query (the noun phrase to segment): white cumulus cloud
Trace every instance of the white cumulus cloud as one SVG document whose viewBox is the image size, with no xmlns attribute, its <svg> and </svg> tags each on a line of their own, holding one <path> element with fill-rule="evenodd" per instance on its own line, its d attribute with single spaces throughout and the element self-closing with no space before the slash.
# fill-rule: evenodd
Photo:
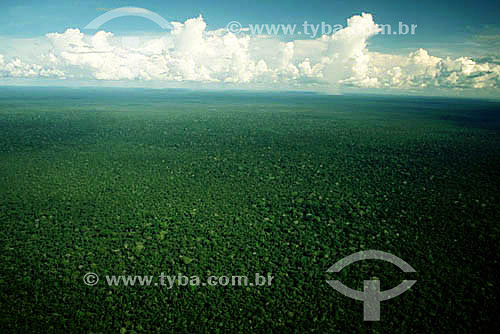
<svg viewBox="0 0 500 334">
<path fill-rule="evenodd" d="M 287 88 L 315 88 L 323 90 L 352 87 L 388 89 L 414 89 L 431 88 L 474 89 L 485 88 L 498 89 L 500 80 L 500 64 L 484 62 L 479 63 L 467 57 L 451 58 L 442 58 L 431 55 L 424 49 L 417 49 L 406 56 L 372 52 L 367 45 L 368 40 L 380 31 L 372 16 L 366 13 L 349 18 L 346 27 L 331 35 L 324 35 L 314 40 L 299 40 L 284 42 L 273 36 L 254 36 L 244 33 L 238 35 L 222 30 L 208 30 L 203 17 L 188 19 L 184 23 L 174 22 L 172 31 L 152 36 L 115 36 L 112 32 L 99 31 L 94 34 L 85 34 L 78 29 L 68 29 L 62 33 L 50 33 L 43 38 L 49 47 L 41 51 L 37 59 L 23 60 L 23 55 L 0 55 L 0 77 L 76 79 L 81 80 L 121 80 L 175 82 L 194 82 L 228 84 L 249 87 L 254 84 L 269 85 Z"/>
</svg>

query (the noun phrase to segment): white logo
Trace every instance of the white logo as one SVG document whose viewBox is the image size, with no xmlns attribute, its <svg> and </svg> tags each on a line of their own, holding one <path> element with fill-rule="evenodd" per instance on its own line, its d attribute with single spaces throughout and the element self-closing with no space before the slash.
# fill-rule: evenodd
<svg viewBox="0 0 500 334">
<path fill-rule="evenodd" d="M 380 291 L 380 280 L 364 280 L 364 290 L 360 291 L 349 288 L 337 280 L 327 280 L 327 283 L 336 290 L 348 297 L 358 300 L 362 300 L 364 308 L 364 321 L 380 321 L 380 302 L 386 300 L 396 297 L 403 293 L 416 283 L 416 280 L 405 280 L 397 286 L 389 290 L 384 291 Z M 389 253 L 375 250 L 368 250 L 359 252 L 346 257 L 340 260 L 328 269 L 327 272 L 339 272 L 345 267 L 357 261 L 373 259 L 383 260 L 391 263 L 397 266 L 404 272 L 416 272 L 410 265 L 401 259 Z"/>
</svg>

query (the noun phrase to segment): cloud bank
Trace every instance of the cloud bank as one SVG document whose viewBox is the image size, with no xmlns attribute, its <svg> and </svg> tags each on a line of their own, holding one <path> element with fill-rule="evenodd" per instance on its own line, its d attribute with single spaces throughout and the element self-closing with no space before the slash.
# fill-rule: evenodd
<svg viewBox="0 0 500 334">
<path fill-rule="evenodd" d="M 372 16 L 366 13 L 349 18 L 346 27 L 332 35 L 324 35 L 314 40 L 299 40 L 284 42 L 273 36 L 251 36 L 247 34 L 234 35 L 224 29 L 209 31 L 202 17 L 189 19 L 183 23 L 173 22 L 173 30 L 157 36 L 124 37 L 116 36 L 112 32 L 99 31 L 94 34 L 84 34 L 78 29 L 68 29 L 63 33 L 49 33 L 43 39 L 47 45 L 35 59 L 26 60 L 20 55 L 0 55 L 0 77 L 74 79 L 78 80 L 192 82 L 227 84 L 248 87 L 259 85 L 298 89 L 314 89 L 326 91 L 346 87 L 404 90 L 435 88 L 462 89 L 498 89 L 500 85 L 500 64 L 485 62 L 479 63 L 467 57 L 453 58 L 442 58 L 430 55 L 425 49 L 417 49 L 406 56 L 371 52 L 367 46 L 368 40 L 380 31 Z"/>
</svg>

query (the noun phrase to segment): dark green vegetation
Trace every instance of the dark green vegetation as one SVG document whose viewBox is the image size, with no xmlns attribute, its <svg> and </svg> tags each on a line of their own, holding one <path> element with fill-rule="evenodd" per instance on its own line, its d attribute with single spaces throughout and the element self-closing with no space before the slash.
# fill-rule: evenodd
<svg viewBox="0 0 500 334">
<path fill-rule="evenodd" d="M 0 326 L 5 333 L 93 333 L 216 332 L 416 333 L 479 332 L 497 321 L 500 199 L 500 105 L 477 101 L 415 98 L 341 97 L 336 96 L 197 93 L 183 91 L 16 89 L 2 89 L 0 98 Z M 175 287 L 170 290 L 158 287 L 108 287 L 103 275 L 159 275 L 162 271 L 169 275 L 248 275 L 272 273 L 275 277 L 272 287 Z M 363 323 L 362 303 L 340 295 L 324 281 L 337 278 L 350 287 L 361 290 L 364 280 L 380 277 L 383 290 L 396 286 L 404 279 L 418 279 L 414 287 L 399 297 L 381 303 L 381 322 Z M 368 248 L 394 253 L 418 270 L 416 274 L 405 274 L 390 264 L 379 261 L 366 261 L 352 265 L 335 275 L 325 271 L 340 258 Z M 82 283 L 83 275 L 91 270 L 101 275 L 101 283 L 90 288 Z"/>
</svg>

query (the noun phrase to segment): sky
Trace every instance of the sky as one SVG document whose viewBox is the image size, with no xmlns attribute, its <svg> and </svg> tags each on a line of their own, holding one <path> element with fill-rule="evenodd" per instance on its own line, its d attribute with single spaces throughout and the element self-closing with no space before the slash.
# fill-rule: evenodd
<svg viewBox="0 0 500 334">
<path fill-rule="evenodd" d="M 168 87 L 223 89 L 302 90 L 336 94 L 347 92 L 362 92 L 386 94 L 411 94 L 500 98 L 500 3 L 488 0 L 444 1 L 435 0 L 407 1 L 382 0 L 294 1 L 239 1 L 217 0 L 176 1 L 80 0 L 16 1 L 2 0 L 0 15 L 0 85 L 118 86 L 163 88 Z M 107 13 L 121 14 L 106 20 L 96 29 L 86 29 L 93 20 Z M 153 18 L 153 14 L 170 24 L 168 28 L 162 27 Z M 414 33 L 401 34 L 411 25 L 415 26 Z M 391 34 L 384 33 L 382 25 L 391 25 Z M 293 26 L 295 31 L 285 31 L 281 25 Z M 256 25 L 261 25 L 262 31 L 255 30 Z M 266 30 L 272 24 L 277 30 Z M 325 25 L 336 29 L 329 32 Z"/>
</svg>

